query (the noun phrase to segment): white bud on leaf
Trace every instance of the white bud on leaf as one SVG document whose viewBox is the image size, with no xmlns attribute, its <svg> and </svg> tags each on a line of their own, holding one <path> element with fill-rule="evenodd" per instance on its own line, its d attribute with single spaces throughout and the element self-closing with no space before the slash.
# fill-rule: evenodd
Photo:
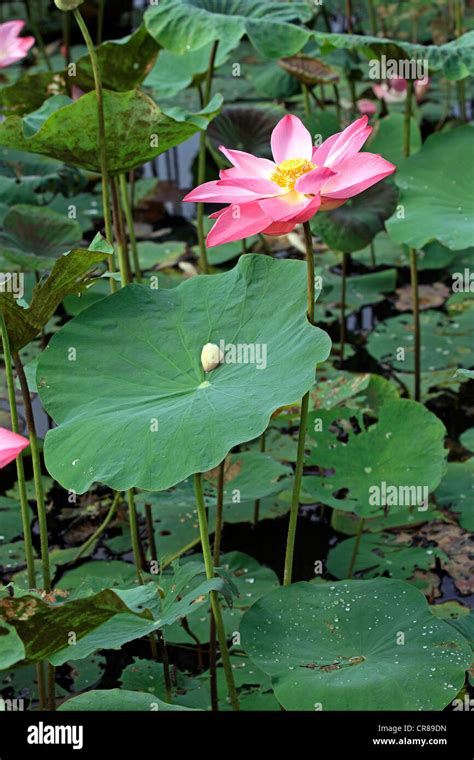
<svg viewBox="0 0 474 760">
<path fill-rule="evenodd" d="M 201 363 L 203 368 L 206 373 L 214 369 L 222 362 L 224 355 L 220 348 L 216 344 L 208 343 L 203 347 L 201 354 Z"/>
</svg>

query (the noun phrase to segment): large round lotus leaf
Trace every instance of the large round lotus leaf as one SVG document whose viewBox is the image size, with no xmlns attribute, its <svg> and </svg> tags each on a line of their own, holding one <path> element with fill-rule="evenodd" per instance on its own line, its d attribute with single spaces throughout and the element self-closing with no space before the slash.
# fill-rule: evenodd
<svg viewBox="0 0 474 760">
<path fill-rule="evenodd" d="M 37 378 L 43 403 L 58 425 L 45 439 L 45 455 L 48 469 L 61 484 L 81 494 L 96 480 L 119 490 L 135 486 L 149 490 L 164 490 L 196 472 L 205 472 L 217 466 L 233 446 L 261 435 L 274 410 L 299 398 L 313 385 L 315 365 L 327 358 L 331 345 L 327 334 L 308 323 L 306 316 L 306 274 L 304 262 L 275 260 L 257 255 L 244 255 L 234 269 L 220 275 L 195 277 L 170 290 L 154 290 L 134 284 L 91 306 L 58 332 L 40 359 Z M 236 358 L 249 363 L 223 363 L 206 375 L 200 363 L 201 348 L 208 342 L 220 344 L 235 346 Z M 76 361 L 70 361 L 71 346 L 75 349 Z"/>
<path fill-rule="evenodd" d="M 472 146 L 474 139 L 474 128 L 467 126 L 430 136 L 418 153 L 399 164 L 394 180 L 401 190 L 399 204 L 403 209 L 403 216 L 398 210 L 386 224 L 390 236 L 394 241 L 418 248 L 435 239 L 451 250 L 463 249 L 472 245 L 472 219 L 474 212 L 474 190 L 472 180 L 474 172 L 474 153 Z"/>
<path fill-rule="evenodd" d="M 431 372 L 449 367 L 455 367 L 461 364 L 468 366 L 474 364 L 474 349 L 472 345 L 472 336 L 474 325 L 474 313 L 467 311 L 455 317 L 448 317 L 436 310 L 429 310 L 420 314 L 421 344 L 421 370 Z M 382 321 L 370 334 L 367 343 L 367 350 L 379 362 L 390 365 L 399 372 L 414 372 L 414 347 L 413 316 L 408 313 Z M 400 349 L 404 349 L 404 356 L 400 353 Z"/>
<path fill-rule="evenodd" d="M 158 6 L 149 8 L 145 14 L 145 23 L 149 32 L 159 44 L 175 53 L 185 53 L 189 50 L 200 48 L 205 44 L 217 40 L 223 40 L 228 48 L 236 47 L 245 33 L 257 50 L 266 57 L 274 58 L 297 53 L 305 44 L 309 37 L 309 31 L 288 22 L 297 20 L 308 21 L 311 17 L 311 11 L 305 2 L 268 2 L 262 3 L 257 0 L 169 0 L 162 0 Z"/>
<path fill-rule="evenodd" d="M 200 129 L 204 129 L 210 119 L 216 115 L 221 103 L 221 98 L 216 96 L 207 107 L 197 114 L 190 114 L 177 120 L 163 113 L 151 99 L 137 90 L 119 93 L 104 89 L 104 104 L 108 169 L 113 174 L 128 171 L 149 161 L 172 147 L 182 143 Z M 100 172 L 96 92 L 90 92 L 72 103 L 61 95 L 49 99 L 35 118 L 31 114 L 23 119 L 18 116 L 10 116 L 0 124 L 0 145 L 46 155 L 95 172 Z"/>
<path fill-rule="evenodd" d="M 361 414 L 358 419 L 358 433 L 348 421 L 356 414 L 354 409 L 318 410 L 310 413 L 308 428 L 314 445 L 308 462 L 323 469 L 321 475 L 304 476 L 303 489 L 323 503 L 338 509 L 355 512 L 363 517 L 384 514 L 387 505 L 392 510 L 408 506 L 421 506 L 424 499 L 422 487 L 426 486 L 429 492 L 436 488 L 445 472 L 447 451 L 444 447 L 445 426 L 433 413 L 415 401 L 401 399 L 383 404 L 378 413 L 378 422 L 365 428 Z M 382 482 L 399 489 L 396 494 L 383 489 Z M 341 428 L 345 437 L 340 441 Z"/>
<path fill-rule="evenodd" d="M 220 145 L 231 145 L 235 149 L 241 150 L 265 158 L 271 158 L 270 140 L 272 132 L 278 122 L 282 117 L 283 113 L 278 109 L 265 109 L 252 107 L 232 106 L 223 109 L 208 130 L 208 138 L 210 142 L 218 164 L 223 167 L 228 167 L 229 163 L 218 150 Z"/>
<path fill-rule="evenodd" d="M 372 36 L 349 34 L 314 32 L 313 35 L 324 55 L 338 49 L 356 50 L 371 60 L 385 55 L 387 59 L 402 59 L 419 65 L 421 61 L 427 60 L 430 71 L 441 71 L 446 78 L 452 80 L 462 79 L 474 73 L 474 32 L 470 31 L 458 38 L 442 45 L 420 45 L 397 39 L 393 40 Z"/>
<path fill-rule="evenodd" d="M 311 222 L 311 228 L 313 232 L 321 236 L 324 242 L 334 250 L 349 252 L 355 251 L 365 247 L 384 227 L 384 222 L 395 210 L 398 194 L 392 183 L 386 181 L 378 184 L 349 200 L 339 208 L 332 211 L 320 213 L 314 216 Z"/>
<path fill-rule="evenodd" d="M 374 535 L 363 535 L 358 546 L 353 572 L 369 578 L 385 575 L 399 579 L 408 579 L 412 578 L 416 570 L 429 570 L 435 567 L 436 559 L 443 561 L 449 559 L 445 553 L 437 547 L 413 546 L 406 542 L 400 543 L 396 535 L 389 533 L 382 533 Z M 349 577 L 349 571 L 357 539 L 353 537 L 339 543 L 329 551 L 327 562 L 327 569 L 334 576 L 341 579 Z"/>
<path fill-rule="evenodd" d="M 48 269 L 54 264 L 57 257 L 77 246 L 82 239 L 82 231 L 78 222 L 52 210 L 44 207 L 25 205 L 18 205 L 12 207 L 5 217 L 3 223 L 3 229 L 0 235 L 0 254 L 9 261 L 19 265 L 23 270 L 35 270 Z"/>
<path fill-rule="evenodd" d="M 411 710 L 443 710 L 462 688 L 466 668 L 470 665 L 471 653 L 467 641 L 448 624 L 434 618 L 422 594 L 409 584 L 396 580 L 376 579 L 368 581 L 345 581 L 318 585 L 302 582 L 273 591 L 257 601 L 245 615 L 240 626 L 242 647 L 259 668 L 271 676 L 276 698 L 286 710 L 362 710 L 366 711 Z"/>
</svg>

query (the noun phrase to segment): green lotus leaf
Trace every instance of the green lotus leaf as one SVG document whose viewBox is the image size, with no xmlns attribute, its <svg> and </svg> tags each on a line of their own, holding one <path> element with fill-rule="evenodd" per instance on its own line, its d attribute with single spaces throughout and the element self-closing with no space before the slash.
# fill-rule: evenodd
<svg viewBox="0 0 474 760">
<path fill-rule="evenodd" d="M 384 578 L 365 581 L 344 581 L 319 585 L 303 582 L 275 590 L 258 600 L 244 616 L 240 628 L 242 647 L 256 665 L 271 677 L 276 698 L 286 710 L 386 711 L 395 710 L 443 710 L 463 687 L 466 668 L 470 665 L 471 653 L 467 641 L 448 624 L 433 617 L 428 605 L 420 592 L 406 582 Z"/>
<path fill-rule="evenodd" d="M 232 145 L 233 149 L 245 151 L 264 158 L 271 158 L 270 142 L 272 132 L 278 122 L 282 117 L 283 113 L 279 109 L 265 110 L 261 108 L 237 106 L 225 107 L 210 126 L 207 135 L 219 166 L 228 168 L 229 163 L 218 150 L 221 145 L 227 146 Z"/>
<path fill-rule="evenodd" d="M 189 711 L 194 709 L 178 705 L 166 703 L 154 695 L 146 694 L 142 692 L 113 688 L 115 689 L 97 690 L 89 691 L 67 700 L 60 705 L 58 711 L 122 711 L 126 712 L 131 711 Z"/>
<path fill-rule="evenodd" d="M 470 427 L 462 433 L 459 439 L 463 446 L 473 453 L 474 449 L 474 427 Z"/>
<path fill-rule="evenodd" d="M 143 23 L 133 34 L 118 40 L 105 41 L 96 50 L 100 69 L 103 87 L 107 89 L 122 92 L 132 89 L 140 85 L 152 68 L 158 54 L 159 48 L 156 42 L 147 31 Z M 72 82 L 86 92 L 95 88 L 93 73 L 89 55 L 87 54 L 78 60 L 76 66 L 76 75 Z"/>
<path fill-rule="evenodd" d="M 363 535 L 358 545 L 357 554 L 353 570 L 354 574 L 359 574 L 365 578 L 372 578 L 384 575 L 402 580 L 407 580 L 412 578 L 416 570 L 427 570 L 434 569 L 437 559 L 445 562 L 449 559 L 445 553 L 437 547 L 412 546 L 398 541 L 396 535 L 388 533 L 378 533 L 374 535 Z M 349 578 L 349 570 L 357 538 L 353 537 L 339 543 L 329 551 L 327 562 L 327 569 L 334 576 L 339 579 Z"/>
<path fill-rule="evenodd" d="M 453 512 L 459 514 L 459 520 L 460 524 L 465 530 L 474 531 L 474 512 L 473 508 L 474 484 L 474 458 L 471 458 L 464 462 L 452 462 L 448 463 L 447 471 L 435 493 L 437 504 L 441 507 L 447 507 Z"/>
<path fill-rule="evenodd" d="M 124 689 L 152 694 L 164 700 L 166 696 L 165 676 L 162 663 L 138 658 L 134 658 L 133 662 L 124 669 L 120 677 L 120 684 Z M 210 703 L 210 693 L 209 688 L 202 678 L 192 677 L 175 668 L 172 689 L 172 704 L 195 709 L 208 710 Z"/>
<path fill-rule="evenodd" d="M 418 153 L 399 164 L 394 180 L 401 191 L 399 203 L 404 213 L 396 212 L 386 224 L 389 235 L 395 242 L 403 243 L 418 249 L 435 239 L 451 250 L 459 250 L 472 246 L 472 218 L 474 211 L 474 192 L 471 181 L 474 171 L 474 154 L 472 147 L 474 128 L 468 126 L 453 129 L 445 133 L 431 135 Z"/>
<path fill-rule="evenodd" d="M 162 50 L 156 62 L 144 82 L 144 87 L 151 89 L 153 97 L 159 102 L 167 98 L 172 98 L 191 84 L 193 80 L 198 81 L 206 73 L 209 63 L 212 47 L 212 41 L 197 49 L 189 50 L 181 54 L 172 52 L 168 50 Z M 219 44 L 215 61 L 215 68 L 220 67 L 227 59 L 234 46 L 231 39 L 230 46 L 224 38 Z"/>
<path fill-rule="evenodd" d="M 367 58 L 372 60 L 383 55 L 388 59 L 400 59 L 419 62 L 427 59 L 430 72 L 440 71 L 447 79 L 454 80 L 462 79 L 474 74 L 474 31 L 470 31 L 458 38 L 442 45 L 426 45 L 415 44 L 402 40 L 393 40 L 378 37 L 349 34 L 314 32 L 313 37 L 320 47 L 323 55 L 327 54 L 335 50 L 356 50 Z"/>
<path fill-rule="evenodd" d="M 257 51 L 267 57 L 274 58 L 298 53 L 309 39 L 309 31 L 288 22 L 299 20 L 308 21 L 311 17 L 311 11 L 305 2 L 267 2 L 263 4 L 255 0 L 234 0 L 230 3 L 225 0 L 162 0 L 158 6 L 149 8 L 145 13 L 144 19 L 149 32 L 159 44 L 175 53 L 184 53 L 201 47 L 216 40 L 223 40 L 228 49 L 236 48 L 245 32 Z"/>
<path fill-rule="evenodd" d="M 45 437 L 46 466 L 58 481 L 81 494 L 96 480 L 119 490 L 135 486 L 149 490 L 166 490 L 195 472 L 205 472 L 217 466 L 233 446 L 261 435 L 275 409 L 299 398 L 313 383 L 315 365 L 327 357 L 331 345 L 328 336 L 306 320 L 305 265 L 299 261 L 277 261 L 256 255 L 242 256 L 236 268 L 223 274 L 193 278 L 170 290 L 154 291 L 134 284 L 88 308 L 55 335 L 39 361 L 37 380 L 42 401 L 59 426 Z M 207 342 L 220 343 L 239 345 L 257 344 L 267 355 L 266 367 L 259 370 L 255 363 L 223 363 L 206 376 L 199 361 L 202 348 Z M 70 363 L 67 350 L 74 345 L 78 361 Z"/>
<path fill-rule="evenodd" d="M 313 232 L 320 235 L 328 246 L 335 250 L 349 252 L 356 251 L 366 246 L 384 227 L 384 223 L 394 212 L 397 202 L 398 193 L 392 183 L 384 181 L 350 199 L 340 207 L 332 211 L 317 213 L 311 221 L 311 228 Z"/>
<path fill-rule="evenodd" d="M 10 292 L 0 292 L 0 304 L 5 320 L 12 348 L 18 350 L 24 347 L 35 337 L 48 322 L 65 296 L 71 293 L 79 293 L 86 288 L 90 281 L 92 273 L 96 270 L 98 265 L 107 259 L 110 253 L 108 244 L 99 237 L 96 243 L 96 249 L 87 251 L 79 249 L 73 250 L 57 259 L 49 276 L 35 286 L 29 308 L 22 308 Z M 105 248 L 106 252 L 99 250 L 101 246 Z"/>
<path fill-rule="evenodd" d="M 470 366 L 474 363 L 474 351 L 471 338 L 474 325 L 474 315 L 472 311 L 466 311 L 454 317 L 448 317 L 436 310 L 428 310 L 421 313 L 420 318 L 421 340 L 421 370 L 431 372 L 462 364 Z M 398 372 L 414 372 L 414 350 L 413 317 L 409 314 L 403 314 L 380 322 L 370 334 L 367 343 L 367 350 L 379 362 L 390 365 Z M 405 352 L 403 358 L 399 351 L 402 347 Z M 436 379 L 432 378 L 431 386 L 435 384 Z"/>
<path fill-rule="evenodd" d="M 21 77 L 13 83 L 2 87 L 0 91 L 0 113 L 5 116 L 15 115 L 22 116 L 37 110 L 41 107 L 45 100 L 53 94 L 55 90 L 62 92 L 66 89 L 63 75 L 52 72 L 42 72 L 33 74 L 29 73 Z"/>
<path fill-rule="evenodd" d="M 25 270 L 42 270 L 47 269 L 54 265 L 59 255 L 78 246 L 82 238 L 82 231 L 80 225 L 76 221 L 45 207 L 25 205 L 16 205 L 11 208 L 4 218 L 0 238 L 0 254 L 9 261 L 20 266 Z"/>
<path fill-rule="evenodd" d="M 4 670 L 12 666 L 18 661 L 23 659 L 25 655 L 25 649 L 21 639 L 14 627 L 10 625 L 3 618 L 0 624 L 0 671 Z"/>
<path fill-rule="evenodd" d="M 387 506 L 396 513 L 401 507 L 413 506 L 424 509 L 424 497 L 412 489 L 426 487 L 428 493 L 436 488 L 445 472 L 447 451 L 444 447 L 445 428 L 442 422 L 431 412 L 422 405 L 410 400 L 401 399 L 387 402 L 378 410 L 378 422 L 368 427 L 364 424 L 361 414 L 350 408 L 337 408 L 329 411 L 319 410 L 310 413 L 308 428 L 314 447 L 307 462 L 322 468 L 324 474 L 303 477 L 303 489 L 323 503 L 336 508 L 370 517 L 385 514 L 388 491 L 383 491 L 382 483 L 401 489 L 398 493 L 404 497 Z M 356 416 L 361 432 L 356 432 L 348 420 Z M 347 440 L 339 440 L 340 427 L 332 425 L 339 420 Z M 317 420 L 322 420 L 322 430 L 318 431 L 319 424 Z M 342 489 L 348 489 L 345 495 L 338 494 Z M 375 487 L 380 489 L 378 501 Z"/>
<path fill-rule="evenodd" d="M 10 498 L 6 496 L 0 496 L 0 545 L 6 544 L 15 538 L 21 535 L 22 529 L 21 515 L 19 501 L 15 498 Z"/>
<path fill-rule="evenodd" d="M 350 276 L 346 281 L 346 314 L 357 311 L 364 306 L 371 304 L 379 303 L 384 300 L 384 293 L 390 293 L 395 290 L 397 273 L 393 268 L 366 274 Z M 322 277 L 323 287 L 320 299 L 320 320 L 325 321 L 332 321 L 339 318 L 342 289 L 342 276 L 317 268 L 315 273 Z"/>
<path fill-rule="evenodd" d="M 222 100 L 216 96 L 204 110 L 196 114 L 179 113 L 179 121 L 164 114 L 150 98 L 136 90 L 119 93 L 104 89 L 104 105 L 107 142 L 107 163 L 111 174 L 121 173 L 137 167 L 185 140 L 207 125 L 219 110 Z M 27 136 L 24 130 L 24 120 L 17 116 L 10 116 L 0 124 L 0 145 L 46 155 L 98 173 L 100 172 L 97 112 L 97 101 L 95 92 L 90 92 L 66 106 L 61 96 L 50 99 L 56 107 L 42 122 L 36 118 L 32 121 L 32 115 L 25 117 L 38 128 L 36 132 Z M 46 115 L 42 108 L 41 119 Z"/>
</svg>

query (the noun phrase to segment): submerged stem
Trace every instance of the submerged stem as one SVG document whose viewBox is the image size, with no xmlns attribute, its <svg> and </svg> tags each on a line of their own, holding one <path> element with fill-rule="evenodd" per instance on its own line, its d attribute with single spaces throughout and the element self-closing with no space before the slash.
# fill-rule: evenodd
<svg viewBox="0 0 474 760">
<path fill-rule="evenodd" d="M 210 591 L 210 598 L 211 608 L 214 616 L 221 655 L 227 686 L 229 697 L 233 710 L 239 710 L 240 708 L 229 655 L 219 599 L 216 591 Z M 200 536 L 207 579 L 210 580 L 215 577 L 214 572 L 211 549 L 209 540 L 207 519 L 203 493 L 201 472 L 194 475 L 195 494 L 199 525 Z"/>
<path fill-rule="evenodd" d="M 283 585 L 290 585 L 292 578 L 293 562 L 300 493 L 303 472 L 305 444 L 310 391 L 308 391 L 302 399 L 301 406 L 296 463 L 288 529 L 284 568 Z M 309 323 L 314 324 L 314 308 L 315 294 L 314 271 L 314 257 L 311 231 L 309 221 L 303 224 L 306 248 L 308 306 L 307 311 Z"/>
<path fill-rule="evenodd" d="M 123 208 L 125 215 L 132 259 L 134 271 L 135 280 L 140 283 L 142 280 L 138 254 L 137 244 L 134 226 L 133 213 L 128 190 L 126 177 L 125 174 L 121 174 L 119 178 L 122 208 Z"/>
</svg>

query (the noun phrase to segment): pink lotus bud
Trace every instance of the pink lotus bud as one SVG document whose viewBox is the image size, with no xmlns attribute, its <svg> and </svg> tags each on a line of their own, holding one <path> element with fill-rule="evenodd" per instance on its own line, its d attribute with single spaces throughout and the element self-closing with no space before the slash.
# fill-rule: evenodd
<svg viewBox="0 0 474 760">
<path fill-rule="evenodd" d="M 29 445 L 29 440 L 26 438 L 5 428 L 0 428 L 0 468 L 6 467 L 10 463 Z"/>
</svg>

